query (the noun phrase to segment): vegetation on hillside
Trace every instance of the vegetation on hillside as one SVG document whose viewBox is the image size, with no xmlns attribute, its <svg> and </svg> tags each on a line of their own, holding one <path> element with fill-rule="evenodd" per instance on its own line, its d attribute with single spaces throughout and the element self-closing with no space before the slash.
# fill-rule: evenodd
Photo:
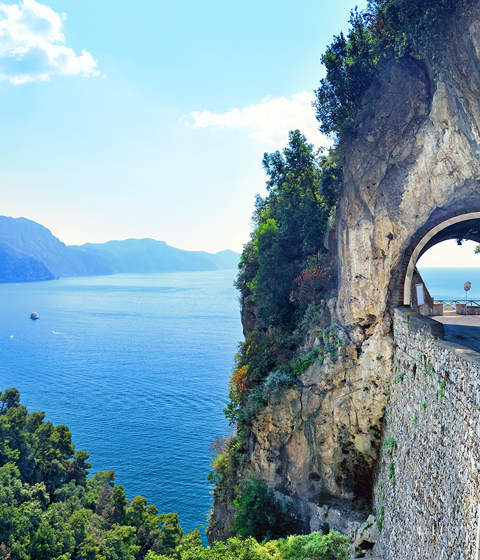
<svg viewBox="0 0 480 560">
<path fill-rule="evenodd" d="M 237 537 L 230 538 L 225 542 L 217 542 L 211 547 L 198 547 L 190 548 L 181 553 L 181 560 L 347 560 L 351 557 L 348 553 L 348 538 L 331 531 L 327 536 L 316 532 L 308 535 L 291 536 L 285 539 L 274 540 L 261 543 L 251 537 L 244 540 Z M 166 560 L 170 557 L 149 553 L 146 558 L 150 560 Z"/>
<path fill-rule="evenodd" d="M 301 288 L 293 289 L 294 284 L 303 270 L 309 270 L 313 275 L 323 262 L 322 256 L 326 251 L 323 246 L 323 237 L 338 194 L 332 191 L 331 175 L 340 174 L 341 166 L 332 153 L 327 156 L 316 154 L 301 132 L 296 130 L 290 133 L 288 146 L 282 151 L 264 155 L 263 166 L 269 178 L 267 182 L 268 195 L 264 198 L 257 195 L 253 220 L 255 226 L 249 243 L 245 246 L 239 266 L 240 270 L 236 285 L 243 294 L 250 293 L 256 305 L 258 316 L 267 327 L 291 330 L 297 310 L 308 302 L 299 301 Z"/>
<path fill-rule="evenodd" d="M 8 389 L 0 395 L 0 558 L 14 560 L 142 560 L 150 550 L 171 557 L 177 557 L 177 548 L 192 540 L 192 534 L 183 535 L 176 513 L 160 514 L 155 506 L 146 504 L 148 499 L 138 496 L 128 502 L 122 485 L 115 485 L 114 471 L 100 472 L 89 478 L 89 454 L 81 449 L 76 452 L 68 426 L 55 425 L 46 420 L 43 412 L 30 412 L 21 404 L 18 389 Z"/>
<path fill-rule="evenodd" d="M 301 338 L 299 327 L 307 309 L 318 304 L 329 295 L 335 284 L 334 262 L 324 246 L 324 235 L 335 214 L 337 195 L 334 189 L 342 169 L 334 149 L 327 154 L 315 153 L 313 147 L 297 129 L 289 134 L 289 145 L 282 151 L 264 155 L 263 165 L 268 176 L 267 187 L 268 195 L 264 198 L 257 195 L 253 220 L 254 226 L 250 241 L 245 245 L 240 263 L 236 286 L 241 291 L 243 306 L 251 299 L 260 327 L 247 334 L 246 340 L 240 347 L 230 385 L 229 401 L 225 413 L 232 423 L 244 424 L 251 415 L 245 412 L 255 390 L 266 381 L 268 375 L 275 369 L 291 382 L 299 372 L 294 357 L 294 352 Z"/>
<path fill-rule="evenodd" d="M 288 145 L 283 151 L 264 155 L 263 165 L 268 176 L 267 194 L 264 198 L 257 196 L 253 218 L 254 226 L 250 241 L 245 245 L 240 264 L 236 286 L 241 291 L 244 310 L 247 305 L 253 306 L 258 327 L 247 334 L 245 342 L 240 346 L 230 384 L 229 399 L 225 412 L 231 423 L 237 426 L 237 435 L 229 441 L 224 450 L 213 462 L 214 470 L 209 479 L 216 484 L 216 493 L 231 501 L 236 492 L 233 482 L 237 471 L 245 456 L 246 440 L 252 418 L 266 403 L 268 399 L 294 383 L 296 378 L 316 356 L 311 356 L 306 360 L 294 353 L 302 337 L 303 319 L 329 297 L 336 284 L 334 261 L 324 246 L 325 233 L 335 217 L 337 194 L 336 190 L 341 172 L 341 164 L 336 150 L 330 150 L 327 154 L 315 151 L 299 130 L 290 132 Z"/>
<path fill-rule="evenodd" d="M 100 472 L 89 478 L 89 453 L 75 450 L 69 429 L 63 425 L 54 426 L 51 422 L 45 421 L 43 412 L 30 413 L 21 403 L 18 389 L 8 389 L 0 395 L 0 559 L 19 560 L 175 560 L 213 560 L 221 558 L 227 560 L 289 560 L 294 558 L 345 559 L 346 539 L 334 533 L 325 536 L 297 537 L 262 545 L 253 538 L 245 540 L 238 538 L 210 547 L 203 547 L 198 528 L 184 535 L 176 513 L 160 514 L 154 505 L 147 505 L 147 499 L 139 496 L 127 501 L 123 487 L 114 483 L 114 471 Z M 265 526 L 267 516 L 274 511 L 278 522 L 283 514 L 276 511 L 274 500 L 267 489 L 265 503 L 270 505 L 270 510 L 256 513 L 256 518 Z M 284 511 L 284 522 L 290 520 L 290 511 Z M 253 486 L 246 488 L 246 495 L 250 497 Z"/>
</svg>

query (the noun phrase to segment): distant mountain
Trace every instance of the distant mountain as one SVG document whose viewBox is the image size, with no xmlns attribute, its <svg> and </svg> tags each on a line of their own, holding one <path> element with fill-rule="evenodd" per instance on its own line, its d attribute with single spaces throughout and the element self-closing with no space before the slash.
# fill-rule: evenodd
<svg viewBox="0 0 480 560">
<path fill-rule="evenodd" d="M 237 269 L 240 259 L 240 254 L 235 252 L 231 250 L 225 250 L 215 253 L 214 255 L 216 258 L 221 260 L 225 265 L 225 269 Z"/>
<path fill-rule="evenodd" d="M 69 247 L 52 235 L 48 229 L 37 223 L 24 218 L 15 218 L 0 216 L 0 241 L 9 245 L 41 262 L 56 276 L 74 276 L 111 274 L 115 272 L 111 264 L 100 255 L 93 253 L 88 254 L 76 248 Z"/>
<path fill-rule="evenodd" d="M 48 269 L 45 264 L 3 242 L 0 242 L 0 283 L 13 282 L 22 282 L 48 280 L 54 279 L 54 275 Z"/>
<path fill-rule="evenodd" d="M 24 274 L 29 277 L 34 275 L 34 269 L 39 276 L 49 273 L 55 276 L 92 276 L 126 272 L 137 273 L 215 270 L 237 268 L 240 254 L 227 250 L 213 254 L 205 252 L 180 250 L 169 246 L 164 242 L 151 239 L 129 239 L 121 241 L 111 241 L 101 244 L 86 244 L 79 246 L 67 246 L 53 235 L 48 229 L 37 223 L 24 218 L 15 218 L 0 216 L 0 238 L 5 278 L 16 276 L 16 266 L 27 267 L 27 257 L 33 259 L 30 263 L 30 273 L 25 269 Z M 44 273 L 33 261 L 44 265 Z M 16 250 L 19 254 L 13 254 L 10 250 Z M 18 280 L 4 280 L 0 281 L 20 281 Z M 9 253 L 5 246 L 10 247 Z"/>
<path fill-rule="evenodd" d="M 213 270 L 238 268 L 239 254 L 229 250 L 213 254 L 205 252 L 181 250 L 168 245 L 163 241 L 159 241 L 148 239 L 129 239 L 121 241 L 111 241 L 101 244 L 85 244 L 75 248 L 89 252 L 95 252 L 102 255 L 111 262 L 116 272 L 140 272 L 144 273 L 161 272 Z"/>
</svg>

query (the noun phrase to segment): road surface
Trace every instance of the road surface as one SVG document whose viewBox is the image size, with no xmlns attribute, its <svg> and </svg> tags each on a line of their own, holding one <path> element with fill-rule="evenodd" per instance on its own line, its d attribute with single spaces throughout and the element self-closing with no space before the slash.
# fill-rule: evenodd
<svg viewBox="0 0 480 560">
<path fill-rule="evenodd" d="M 459 344 L 474 350 L 480 353 L 480 316 L 468 316 L 456 315 L 437 316 L 432 318 L 444 324 L 445 332 L 445 340 Z"/>
</svg>

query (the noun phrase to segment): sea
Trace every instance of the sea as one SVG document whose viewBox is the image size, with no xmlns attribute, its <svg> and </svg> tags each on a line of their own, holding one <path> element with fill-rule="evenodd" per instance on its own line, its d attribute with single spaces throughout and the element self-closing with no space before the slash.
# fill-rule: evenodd
<svg viewBox="0 0 480 560">
<path fill-rule="evenodd" d="M 178 512 L 184 532 L 205 525 L 212 498 L 207 479 L 211 458 L 210 444 L 217 435 L 225 437 L 230 429 L 222 412 L 227 400 L 229 379 L 238 343 L 243 339 L 237 292 L 233 286 L 236 270 L 223 271 L 152 274 L 121 274 L 109 276 L 64 278 L 51 281 L 0 285 L 0 391 L 13 386 L 19 389 L 22 403 L 31 411 L 45 411 L 47 420 L 70 427 L 75 447 L 91 453 L 92 473 L 115 469 L 117 484 L 123 485 L 128 498 L 143 495 L 162 512 Z M 473 283 L 468 299 L 480 299 L 480 269 L 421 268 L 420 272 L 434 299 L 463 299 L 465 281 Z M 35 310 L 41 319 L 35 321 L 28 318 Z"/>
<path fill-rule="evenodd" d="M 436 300 L 446 300 L 450 301 L 457 300 L 465 300 L 465 295 L 464 286 L 467 281 L 471 282 L 471 288 L 467 294 L 468 300 L 475 300 L 480 302 L 480 267 L 462 268 L 440 268 L 418 267 L 419 271 L 430 294 Z"/>
<path fill-rule="evenodd" d="M 210 444 L 217 435 L 226 437 L 229 427 L 223 413 L 228 393 L 228 382 L 238 344 L 242 339 L 238 294 L 233 285 L 236 270 L 153 274 L 121 274 L 109 276 L 65 278 L 51 281 L 0 285 L 0 391 L 14 386 L 20 391 L 22 403 L 31 411 L 45 411 L 47 420 L 70 427 L 75 447 L 91 453 L 92 472 L 115 470 L 117 484 L 123 485 L 128 498 L 143 495 L 162 512 L 177 512 L 184 532 L 205 525 L 212 498 L 207 476 L 212 458 Z M 40 320 L 31 320 L 29 315 L 38 312 Z"/>
</svg>

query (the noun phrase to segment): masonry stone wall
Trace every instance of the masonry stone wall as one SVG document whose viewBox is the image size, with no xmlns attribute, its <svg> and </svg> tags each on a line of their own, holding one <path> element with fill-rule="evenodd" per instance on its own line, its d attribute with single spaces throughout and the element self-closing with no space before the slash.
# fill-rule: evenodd
<svg viewBox="0 0 480 560">
<path fill-rule="evenodd" d="M 458 345 L 443 340 L 443 325 L 431 319 L 421 316 L 407 308 L 395 309 L 394 320 L 395 355 L 389 400 L 384 420 L 384 433 L 374 490 L 374 506 L 379 530 L 374 552 L 386 560 L 476 560 L 476 545 L 479 493 L 480 453 L 480 354 Z"/>
</svg>

